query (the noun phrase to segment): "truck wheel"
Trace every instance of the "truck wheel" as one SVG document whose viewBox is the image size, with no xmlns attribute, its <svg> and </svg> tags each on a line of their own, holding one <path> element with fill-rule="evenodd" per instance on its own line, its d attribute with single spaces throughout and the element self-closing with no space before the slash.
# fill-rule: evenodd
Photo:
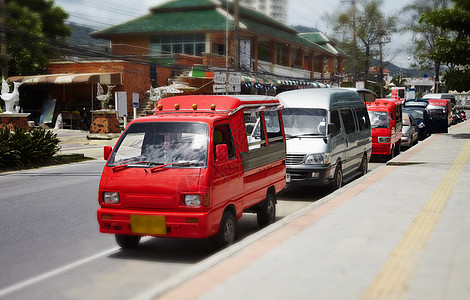
<svg viewBox="0 0 470 300">
<path fill-rule="evenodd" d="M 225 247 L 233 244 L 236 238 L 237 221 L 234 215 L 229 211 L 225 211 L 223 214 L 218 233 L 214 236 L 213 241 L 216 247 L 219 248 Z"/>
<path fill-rule="evenodd" d="M 115 237 L 115 239 L 118 245 L 123 249 L 131 249 L 137 247 L 138 243 L 139 244 L 141 237 L 142 236 L 134 235 L 124 235 L 116 234 Z"/>
<path fill-rule="evenodd" d="M 276 200 L 274 195 L 270 193 L 268 193 L 265 200 L 264 200 L 262 205 L 257 212 L 257 221 L 259 226 L 262 227 L 270 224 L 274 222 L 275 221 L 276 213 Z"/>
<path fill-rule="evenodd" d="M 368 155 L 364 154 L 362 159 L 361 162 L 359 169 L 361 176 L 365 176 L 363 175 L 367 174 L 368 168 L 368 163 L 367 156 Z"/>
<path fill-rule="evenodd" d="M 334 177 L 334 178 L 330 185 L 331 189 L 335 190 L 341 188 L 343 184 L 343 174 L 341 164 L 338 164 L 335 170 Z"/>
</svg>

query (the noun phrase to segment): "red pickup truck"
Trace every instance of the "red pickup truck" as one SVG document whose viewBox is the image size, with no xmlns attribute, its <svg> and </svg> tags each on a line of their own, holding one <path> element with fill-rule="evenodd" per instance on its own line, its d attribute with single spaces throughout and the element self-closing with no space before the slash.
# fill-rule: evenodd
<svg viewBox="0 0 470 300">
<path fill-rule="evenodd" d="M 218 247 L 232 244 L 236 238 L 237 220 L 246 212 L 256 213 L 259 226 L 264 226 L 275 221 L 276 195 L 286 186 L 285 141 L 281 112 L 282 107 L 276 98 L 264 96 L 180 96 L 160 99 L 154 115 L 140 118 L 131 122 L 113 148 L 108 146 L 104 148 L 106 163 L 100 179 L 97 217 L 101 233 L 114 234 L 117 242 L 123 249 L 137 246 L 142 236 L 185 238 L 212 238 Z M 261 125 L 261 139 L 250 145 L 247 132 L 259 118 Z"/>
<path fill-rule="evenodd" d="M 372 155 L 384 155 L 392 158 L 400 153 L 400 147 L 402 135 L 402 105 L 400 100 L 390 99 L 376 99 L 375 102 L 366 103 L 372 129 Z"/>
</svg>

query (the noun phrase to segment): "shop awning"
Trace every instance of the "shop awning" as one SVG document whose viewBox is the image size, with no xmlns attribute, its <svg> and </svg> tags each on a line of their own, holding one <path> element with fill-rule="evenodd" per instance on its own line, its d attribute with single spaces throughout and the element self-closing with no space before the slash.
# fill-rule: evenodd
<svg viewBox="0 0 470 300">
<path fill-rule="evenodd" d="M 122 73 L 118 72 L 114 73 L 78 73 L 56 74 L 45 75 L 23 76 L 16 76 L 8 78 L 10 82 L 20 81 L 26 84 L 62 84 L 85 83 L 96 83 L 105 84 L 122 85 Z"/>
</svg>

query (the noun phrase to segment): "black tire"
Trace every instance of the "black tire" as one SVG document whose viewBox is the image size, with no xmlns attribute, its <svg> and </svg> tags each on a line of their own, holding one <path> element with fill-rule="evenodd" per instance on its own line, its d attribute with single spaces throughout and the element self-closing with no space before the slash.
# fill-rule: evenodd
<svg viewBox="0 0 470 300">
<path fill-rule="evenodd" d="M 362 177 L 363 176 L 368 173 L 368 161 L 367 156 L 368 155 L 364 154 L 360 164 L 359 171 Z"/>
<path fill-rule="evenodd" d="M 262 205 L 257 212 L 257 221 L 259 226 L 262 227 L 271 224 L 275 221 L 276 213 L 276 200 L 274 195 L 270 193 L 268 193 L 265 200 L 264 200 Z"/>
<path fill-rule="evenodd" d="M 334 177 L 332 182 L 330 183 L 330 187 L 332 190 L 336 190 L 342 187 L 343 185 L 343 175 L 342 168 L 341 164 L 338 164 L 335 169 Z"/>
<path fill-rule="evenodd" d="M 402 145 L 399 144 L 395 146 L 395 156 L 397 156 L 401 153 L 401 149 L 400 146 Z"/>
<path fill-rule="evenodd" d="M 129 249 L 136 248 L 140 242 L 141 236 L 135 235 L 124 235 L 116 234 L 115 237 L 115 239 L 118 245 L 123 249 Z"/>
<path fill-rule="evenodd" d="M 229 211 L 224 211 L 219 228 L 219 232 L 212 238 L 216 248 L 226 247 L 233 244 L 236 238 L 237 228 L 237 221 L 235 216 Z"/>
<path fill-rule="evenodd" d="M 392 147 L 390 154 L 389 156 L 388 154 L 388 160 L 390 160 L 394 158 L 395 156 L 395 147 Z"/>
</svg>

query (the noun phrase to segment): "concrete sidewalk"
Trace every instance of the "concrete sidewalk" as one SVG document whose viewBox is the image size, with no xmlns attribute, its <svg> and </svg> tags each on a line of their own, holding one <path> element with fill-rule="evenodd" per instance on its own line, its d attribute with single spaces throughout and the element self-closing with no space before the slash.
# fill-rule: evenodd
<svg viewBox="0 0 470 300">
<path fill-rule="evenodd" d="M 154 289 L 137 295 L 136 299 L 363 299 L 470 299 L 470 121 L 451 127 L 448 134 L 436 134 L 392 160 L 388 165 L 379 168 L 326 197 L 219 252 L 165 282 L 156 282 Z"/>
</svg>

